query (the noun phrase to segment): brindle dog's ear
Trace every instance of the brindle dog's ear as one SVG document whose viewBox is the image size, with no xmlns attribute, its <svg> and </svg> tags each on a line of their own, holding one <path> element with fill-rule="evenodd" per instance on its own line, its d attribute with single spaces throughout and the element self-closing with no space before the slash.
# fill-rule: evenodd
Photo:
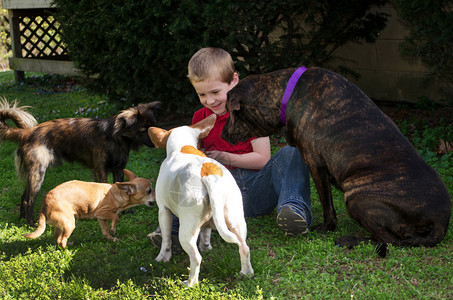
<svg viewBox="0 0 453 300">
<path fill-rule="evenodd" d="M 227 109 L 229 112 L 240 109 L 240 104 L 239 99 L 238 97 L 234 97 L 234 89 L 232 90 L 230 90 L 227 95 Z"/>
<path fill-rule="evenodd" d="M 240 110 L 240 105 L 239 100 L 235 99 L 235 100 L 230 101 L 229 110 L 232 111 L 236 110 Z"/>
</svg>

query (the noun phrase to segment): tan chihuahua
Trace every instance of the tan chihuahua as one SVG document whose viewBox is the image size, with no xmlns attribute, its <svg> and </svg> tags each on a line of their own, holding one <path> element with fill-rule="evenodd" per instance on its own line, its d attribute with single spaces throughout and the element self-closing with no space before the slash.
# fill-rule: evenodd
<svg viewBox="0 0 453 300">
<path fill-rule="evenodd" d="M 64 250 L 68 239 L 75 227 L 75 218 L 84 219 L 98 219 L 102 232 L 105 237 L 110 240 L 116 241 L 109 232 L 108 221 L 112 220 L 111 229 L 112 233 L 116 234 L 116 227 L 118 220 L 118 214 L 128 208 L 142 204 L 150 206 L 155 202 L 155 194 L 150 181 L 146 179 L 138 177 L 130 171 L 124 169 L 124 173 L 129 182 L 116 182 L 115 184 L 88 182 L 79 181 L 75 180 L 66 182 L 56 187 L 48 193 L 43 201 L 40 213 L 37 230 L 32 233 L 22 235 L 33 240 L 43 234 L 47 223 L 55 227 L 54 235 L 57 239 L 58 245 Z"/>
</svg>

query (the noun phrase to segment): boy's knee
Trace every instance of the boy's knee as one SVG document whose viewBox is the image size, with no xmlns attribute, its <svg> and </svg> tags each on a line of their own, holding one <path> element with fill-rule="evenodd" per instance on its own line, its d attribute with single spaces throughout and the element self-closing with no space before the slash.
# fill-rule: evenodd
<svg viewBox="0 0 453 300">
<path fill-rule="evenodd" d="M 302 156 L 300 152 L 296 147 L 290 146 L 286 146 L 281 149 L 275 154 L 276 158 L 282 159 L 285 161 L 291 162 L 292 161 L 300 161 L 302 164 L 303 162 Z"/>
<path fill-rule="evenodd" d="M 295 151 L 298 151 L 297 148 L 296 148 L 292 146 L 285 146 L 278 151 L 277 151 L 275 155 L 282 156 L 289 156 L 294 155 Z"/>
</svg>

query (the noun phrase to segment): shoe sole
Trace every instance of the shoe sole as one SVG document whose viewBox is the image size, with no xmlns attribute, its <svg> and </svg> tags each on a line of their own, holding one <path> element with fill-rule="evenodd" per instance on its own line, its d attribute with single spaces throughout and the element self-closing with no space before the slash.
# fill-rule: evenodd
<svg viewBox="0 0 453 300">
<path fill-rule="evenodd" d="M 277 216 L 277 224 L 278 228 L 284 231 L 286 235 L 293 236 L 300 235 L 304 235 L 308 233 L 308 226 L 306 221 L 303 217 L 298 214 L 294 212 L 288 207 L 283 207 Z"/>
</svg>

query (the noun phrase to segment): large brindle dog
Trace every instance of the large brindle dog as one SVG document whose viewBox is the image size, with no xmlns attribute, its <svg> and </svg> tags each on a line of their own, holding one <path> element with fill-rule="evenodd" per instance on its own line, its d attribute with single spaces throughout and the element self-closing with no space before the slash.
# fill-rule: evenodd
<svg viewBox="0 0 453 300">
<path fill-rule="evenodd" d="M 344 199 L 350 216 L 371 233 L 371 241 L 380 244 L 392 243 L 403 246 L 434 246 L 444 238 L 448 227 L 451 211 L 451 198 L 439 175 L 421 157 L 410 143 L 400 132 L 395 124 L 357 87 L 341 76 L 329 70 L 318 68 L 309 68 L 299 79 L 288 102 L 286 112 L 286 135 L 288 143 L 298 148 L 309 168 L 322 205 L 324 220 L 316 229 L 322 232 L 336 229 L 337 219 L 332 200 L 331 184 L 344 191 Z M 286 69 L 262 75 L 247 76 L 228 95 L 227 108 L 230 113 L 229 119 L 223 130 L 222 137 L 233 143 L 255 136 L 268 136 L 283 126 L 280 120 L 281 101 L 288 81 L 296 69 Z M 370 238 L 342 237 L 336 242 L 341 246 L 352 246 Z"/>
<path fill-rule="evenodd" d="M 160 102 L 154 102 L 138 105 L 122 111 L 118 114 L 106 119 L 84 118 L 74 118 L 56 119 L 38 124 L 35 118 L 22 107 L 18 107 L 17 102 L 9 103 L 3 99 L 0 103 L 0 141 L 5 140 L 15 141 L 19 144 L 16 154 L 16 167 L 21 177 L 25 179 L 25 190 L 22 195 L 20 213 L 20 217 L 25 217 L 30 226 L 34 226 L 33 214 L 34 202 L 44 180 L 46 169 L 52 165 L 60 163 L 62 159 L 72 162 L 76 161 L 93 170 L 95 182 L 107 182 L 108 173 L 113 173 L 113 182 L 120 182 L 124 179 L 123 170 L 127 163 L 130 150 L 135 150 L 144 145 L 154 147 L 147 133 L 148 128 L 157 124 L 153 111 L 158 108 Z M 10 127 L 6 121 L 8 119 L 15 123 L 16 127 Z"/>
</svg>

